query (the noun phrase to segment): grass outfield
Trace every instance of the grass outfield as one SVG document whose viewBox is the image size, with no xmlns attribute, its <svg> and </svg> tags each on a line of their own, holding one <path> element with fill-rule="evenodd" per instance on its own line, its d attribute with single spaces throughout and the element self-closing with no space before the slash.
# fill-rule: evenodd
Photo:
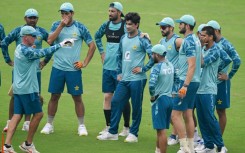
<svg viewBox="0 0 245 153">
<path fill-rule="evenodd" d="M 41 129 L 45 124 L 47 116 L 47 106 L 50 95 L 47 91 L 52 61 L 42 70 L 42 94 L 45 99 L 45 103 L 43 109 L 45 113 L 34 139 L 35 144 L 38 150 L 43 153 L 99 153 L 131 153 L 135 152 L 146 153 L 154 153 L 156 132 L 152 129 L 148 85 L 146 85 L 143 106 L 143 115 L 139 135 L 139 143 L 131 144 L 124 143 L 122 138 L 117 141 L 97 141 L 96 137 L 98 133 L 104 126 L 104 118 L 102 108 L 103 95 L 101 92 L 101 66 L 100 57 L 97 50 L 88 67 L 83 70 L 84 93 L 83 98 L 85 104 L 86 110 L 85 122 L 89 133 L 88 137 L 79 137 L 77 134 L 77 119 L 75 115 L 74 106 L 71 96 L 65 92 L 60 99 L 58 111 L 55 118 L 55 133 L 48 135 L 39 134 Z M 209 0 L 202 1 L 198 0 L 173 1 L 151 0 L 153 1 L 141 0 L 121 0 L 124 7 L 124 14 L 131 11 L 138 12 L 142 18 L 140 26 L 141 30 L 150 34 L 153 44 L 157 44 L 161 37 L 160 30 L 155 24 L 164 17 L 169 16 L 175 19 L 179 18 L 184 14 L 192 14 L 196 19 L 198 25 L 213 19 L 217 20 L 221 24 L 222 30 L 222 34 L 233 43 L 241 57 L 241 59 L 245 59 L 244 44 L 245 37 L 244 32 L 245 21 L 244 18 L 245 10 L 244 12 L 245 0 L 239 0 L 234 1 L 230 0 L 223 1 L 219 0 L 215 1 Z M 64 1 L 59 0 L 55 1 L 45 0 L 39 1 L 25 0 L 1 0 L 0 18 L 0 22 L 5 28 L 6 35 L 15 27 L 24 24 L 23 16 L 26 9 L 33 7 L 38 10 L 40 16 L 38 25 L 45 28 L 49 31 L 52 23 L 57 20 L 60 20 L 60 14 L 57 12 L 60 6 Z M 244 116 L 244 92 L 245 72 L 243 64 L 239 71 L 232 80 L 231 99 L 231 109 L 227 110 L 228 122 L 225 133 L 223 137 L 226 145 L 230 153 L 245 153 L 244 144 L 245 131 Z M 83 23 L 89 28 L 92 35 L 94 35 L 96 31 L 103 22 L 108 19 L 108 4 L 113 1 L 105 0 L 98 0 L 94 1 L 80 0 L 72 0 L 75 10 L 75 19 Z M 11 68 L 5 63 L 1 53 L 0 58 L 0 69 L 2 73 L 2 84 L 0 88 L 0 130 L 5 126 L 8 115 L 8 106 L 10 97 L 6 95 L 11 84 Z M 13 145 L 18 153 L 19 152 L 18 145 L 25 141 L 26 133 L 21 131 L 23 120 L 19 125 L 13 140 Z M 168 153 L 174 153 L 178 151 L 179 145 L 168 147 Z M 9 48 L 12 59 L 16 43 L 12 43 Z M 83 60 L 88 49 L 84 44 L 82 58 Z M 178 33 L 178 26 L 176 23 L 176 33 Z M 45 42 L 43 46 L 48 46 Z"/>
</svg>

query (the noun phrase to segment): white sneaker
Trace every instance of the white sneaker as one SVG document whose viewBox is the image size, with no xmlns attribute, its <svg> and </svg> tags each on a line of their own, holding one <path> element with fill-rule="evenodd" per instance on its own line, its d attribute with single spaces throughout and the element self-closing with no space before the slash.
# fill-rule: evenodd
<svg viewBox="0 0 245 153">
<path fill-rule="evenodd" d="M 225 146 L 223 147 L 222 148 L 220 152 L 217 153 L 227 153 L 228 151 L 228 150 Z"/>
<path fill-rule="evenodd" d="M 196 147 L 193 149 L 196 151 L 200 151 L 205 149 L 204 142 L 202 138 L 198 143 Z"/>
<path fill-rule="evenodd" d="M 18 147 L 23 151 L 29 153 L 41 153 L 37 151 L 33 143 L 29 146 L 26 146 L 25 142 L 24 142 Z"/>
<path fill-rule="evenodd" d="M 87 130 L 84 124 L 80 124 L 82 125 L 79 125 L 78 130 L 78 135 L 81 136 L 87 136 L 88 134 Z"/>
<path fill-rule="evenodd" d="M 177 135 L 175 140 L 173 137 L 169 136 L 168 138 L 168 142 L 167 143 L 169 146 L 174 145 L 179 143 L 179 140 Z"/>
<path fill-rule="evenodd" d="M 190 153 L 190 152 L 189 148 L 185 148 L 184 150 L 184 147 L 180 147 L 179 151 L 176 153 Z"/>
<path fill-rule="evenodd" d="M 7 132 L 8 128 L 8 127 L 10 120 L 7 120 L 6 126 L 4 127 L 3 131 L 6 132 Z"/>
<path fill-rule="evenodd" d="M 44 127 L 41 131 L 41 133 L 46 134 L 50 134 L 54 132 L 54 126 L 52 124 L 48 123 L 46 123 Z"/>
<path fill-rule="evenodd" d="M 25 121 L 23 124 L 22 131 L 29 131 L 29 127 L 30 121 Z"/>
<path fill-rule="evenodd" d="M 129 135 L 129 127 L 123 127 L 123 129 L 119 134 L 119 136 L 123 136 L 124 137 Z"/>
<path fill-rule="evenodd" d="M 215 148 L 211 149 L 207 148 L 205 148 L 202 150 L 196 151 L 196 153 L 216 153 L 216 149 Z"/>
<path fill-rule="evenodd" d="M 6 148 L 5 145 L 3 149 L 4 149 L 4 153 L 17 153 L 13 150 L 15 149 L 11 146 L 10 148 Z"/>
<path fill-rule="evenodd" d="M 129 133 L 125 140 L 123 141 L 129 143 L 133 143 L 138 142 L 138 138 L 133 134 Z"/>
<path fill-rule="evenodd" d="M 106 126 L 103 130 L 98 133 L 101 135 L 109 131 L 110 126 Z"/>
<path fill-rule="evenodd" d="M 100 140 L 118 140 L 118 134 L 112 134 L 108 132 L 106 132 L 101 135 L 97 136 L 97 139 Z"/>
</svg>

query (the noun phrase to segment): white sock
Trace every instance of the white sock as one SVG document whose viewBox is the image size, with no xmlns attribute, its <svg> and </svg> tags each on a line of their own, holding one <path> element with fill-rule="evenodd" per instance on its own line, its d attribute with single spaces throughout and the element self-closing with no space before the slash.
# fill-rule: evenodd
<svg viewBox="0 0 245 153">
<path fill-rule="evenodd" d="M 191 153 L 195 153 L 194 150 L 194 138 L 187 138 L 188 146 L 189 148 Z"/>
</svg>

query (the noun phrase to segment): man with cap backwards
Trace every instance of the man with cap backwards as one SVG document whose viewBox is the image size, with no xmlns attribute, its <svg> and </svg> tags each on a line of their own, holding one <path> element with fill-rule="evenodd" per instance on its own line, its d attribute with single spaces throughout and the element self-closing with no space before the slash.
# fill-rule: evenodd
<svg viewBox="0 0 245 153">
<path fill-rule="evenodd" d="M 172 120 L 178 134 L 180 143 L 180 149 L 177 153 L 182 153 L 189 152 L 194 153 L 194 139 L 193 141 L 194 133 L 194 125 L 192 112 L 193 110 L 196 93 L 200 82 L 201 57 L 201 45 L 199 40 L 193 32 L 196 23 L 194 17 L 190 15 L 184 15 L 179 19 L 175 21 L 179 24 L 180 33 L 184 35 L 184 38 L 181 46 L 179 50 L 179 76 L 180 80 L 179 99 L 175 99 L 172 114 Z M 184 123 L 182 121 L 182 115 L 183 113 Z M 187 139 L 185 138 L 187 134 Z"/>
<path fill-rule="evenodd" d="M 201 150 L 196 150 L 196 152 L 201 153 L 205 152 L 214 153 L 216 152 L 215 144 L 219 153 L 226 153 L 227 150 L 224 145 L 220 128 L 217 120 L 214 113 L 215 101 L 215 97 L 217 93 L 217 83 L 216 85 L 218 71 L 224 69 L 229 63 L 230 65 L 231 60 L 227 53 L 220 48 L 215 42 L 216 37 L 214 30 L 211 26 L 205 26 L 201 32 L 201 40 L 205 46 L 203 47 L 202 67 L 202 71 L 200 85 L 197 91 L 196 101 L 196 105 L 197 113 L 200 129 L 204 142 L 205 148 Z M 219 66 L 221 59 L 223 64 L 224 65 Z"/>
<path fill-rule="evenodd" d="M 0 48 L 1 46 L 1 41 L 5 38 L 5 34 L 4 27 L 3 28 L 2 24 L 0 24 Z M 0 87 L 1 85 L 1 70 L 0 72 Z"/>
<path fill-rule="evenodd" d="M 27 9 L 24 15 L 24 19 L 26 23 L 25 25 L 27 25 L 31 26 L 36 29 L 37 33 L 37 39 L 35 39 L 34 46 L 32 46 L 40 50 L 42 47 L 42 42 L 43 40 L 47 42 L 48 37 L 48 33 L 44 28 L 37 26 L 37 24 L 39 17 L 38 13 L 35 9 L 31 8 L 29 9 Z M 5 61 L 8 65 L 13 67 L 14 65 L 14 63 L 9 56 L 8 47 L 13 41 L 15 41 L 17 45 L 21 43 L 21 40 L 20 31 L 23 26 L 20 26 L 16 28 L 9 33 L 2 42 L 2 51 Z M 39 94 L 41 91 L 41 70 L 49 61 L 51 59 L 51 55 L 47 55 L 44 60 L 40 61 L 40 59 L 36 59 L 37 74 L 39 86 Z M 10 110 L 9 115 L 9 119 L 5 128 L 4 127 L 4 131 L 7 131 L 8 127 L 8 123 L 12 117 L 13 115 L 13 108 L 14 102 L 13 95 L 10 94 L 11 97 L 10 102 L 10 106 L 9 104 Z M 25 119 L 22 130 L 24 131 L 28 131 L 29 127 L 30 120 L 30 116 L 26 116 Z M 42 98 L 40 94 L 40 100 L 42 103 Z"/>
<path fill-rule="evenodd" d="M 40 133 L 49 134 L 54 132 L 53 120 L 57 111 L 58 103 L 60 97 L 66 83 L 68 93 L 71 95 L 75 104 L 75 109 L 78 120 L 78 136 L 89 135 L 84 124 L 84 112 L 85 114 L 84 105 L 82 99 L 83 88 L 82 83 L 82 79 L 81 75 L 82 73 L 81 68 L 85 68 L 89 63 L 93 56 L 94 52 L 96 48 L 89 31 L 83 24 L 77 21 L 73 20 L 74 13 L 74 9 L 72 3 L 63 3 L 60 8 L 61 17 L 62 17 L 61 21 L 54 22 L 51 28 L 50 34 L 48 38 L 48 44 L 58 44 L 63 40 L 67 38 L 71 38 L 75 41 L 74 45 L 64 48 L 60 48 L 58 52 L 54 53 L 54 61 L 51 73 L 49 87 L 48 91 L 51 93 L 51 96 L 48 107 L 48 119 L 46 124 Z M 83 39 L 88 46 L 88 52 L 86 57 L 82 63 L 80 60 L 82 43 Z"/>
<path fill-rule="evenodd" d="M 102 87 L 102 91 L 104 94 L 104 114 L 106 121 L 106 128 L 99 133 L 100 134 L 107 132 L 110 126 L 111 110 L 111 100 L 117 84 L 118 83 L 117 78 L 117 74 L 116 70 L 117 66 L 116 58 L 117 54 L 117 51 L 119 47 L 119 43 L 121 38 L 125 33 L 125 21 L 120 17 L 124 16 L 122 12 L 123 8 L 122 4 L 118 2 L 114 2 L 109 5 L 109 21 L 104 22 L 100 27 L 96 33 L 95 36 L 96 45 L 97 45 L 101 58 L 103 64 Z M 124 126 L 123 131 L 118 135 L 121 136 L 127 136 L 129 132 L 130 110 L 130 103 L 128 102 L 125 106 L 124 111 L 123 109 L 124 122 Z M 104 50 L 101 38 L 105 35 L 106 35 L 107 41 L 106 48 L 105 52 Z"/>
<path fill-rule="evenodd" d="M 156 153 L 166 153 L 167 147 L 167 136 L 166 129 L 169 129 L 170 120 L 171 116 L 172 108 L 173 104 L 172 100 L 172 89 L 174 82 L 174 67 L 172 63 L 167 59 L 165 57 L 168 52 L 164 45 L 158 44 L 152 47 L 152 57 L 154 61 L 156 64 L 152 67 L 150 75 L 149 86 L 149 90 L 151 98 L 152 116 L 153 128 L 156 129 L 157 133 L 157 140 Z"/>
<path fill-rule="evenodd" d="M 130 12 L 125 17 L 127 33 L 121 38 L 117 54 L 117 65 L 118 63 L 117 72 L 117 78 L 119 82 L 117 86 L 111 102 L 111 125 L 109 131 L 97 137 L 97 139 L 102 140 L 118 140 L 118 126 L 121 117 L 122 111 L 129 99 L 131 98 L 132 110 L 132 119 L 133 119 L 129 134 L 124 141 L 131 143 L 138 142 L 138 133 L 142 115 L 142 109 L 143 93 L 147 78 L 145 72 L 149 70 L 154 64 L 154 63 L 151 57 L 151 50 L 152 46 L 147 38 L 140 37 L 140 33 L 138 29 L 140 22 L 140 17 L 138 13 Z M 143 64 L 147 53 L 150 58 L 149 62 L 145 65 Z"/>
<path fill-rule="evenodd" d="M 222 36 L 221 31 L 221 27 L 217 21 L 213 20 L 212 20 L 207 23 L 207 25 L 213 27 L 215 30 L 216 42 L 218 45 L 220 47 L 229 55 L 232 60 L 232 64 L 230 72 L 228 72 L 229 68 L 229 66 L 228 66 L 219 72 L 217 81 L 218 93 L 216 99 L 216 109 L 219 119 L 219 123 L 221 130 L 222 136 L 225 130 L 227 120 L 226 113 L 226 109 L 230 107 L 230 81 L 238 70 L 240 66 L 241 62 L 239 55 L 234 47 L 227 39 Z M 221 61 L 220 65 L 221 67 L 223 63 Z"/>
<path fill-rule="evenodd" d="M 31 26 L 23 26 L 19 34 L 21 38 L 21 42 L 16 48 L 14 55 L 14 64 L 15 62 L 14 71 L 13 87 L 14 99 L 14 114 L 9 124 L 5 143 L 4 148 L 4 153 L 15 153 L 15 152 L 11 144 L 12 138 L 19 123 L 24 113 L 29 115 L 33 114 L 32 121 L 31 119 L 27 137 L 26 141 L 19 146 L 22 151 L 27 152 L 36 153 L 40 153 L 36 149 L 33 143 L 33 139 L 34 135 L 43 116 L 40 100 L 39 102 L 39 91 L 38 80 L 36 76 L 37 71 L 36 66 L 36 60 L 45 56 L 53 54 L 57 50 L 65 45 L 68 40 L 64 40 L 64 41 L 51 47 L 44 49 L 37 49 L 33 47 L 36 38 L 40 33 Z M 69 41 L 72 42 L 72 40 Z"/>
<path fill-rule="evenodd" d="M 161 44 L 165 46 L 167 50 L 166 58 L 174 65 L 176 71 L 178 71 L 179 67 L 178 69 L 179 50 L 182 43 L 182 38 L 181 38 L 176 34 L 174 33 L 174 29 L 175 25 L 173 19 L 169 17 L 165 17 L 159 22 L 155 24 L 160 26 L 160 30 L 163 37 L 159 42 Z M 178 143 L 177 133 L 174 127 L 172 133 L 169 137 L 168 140 L 168 145 L 174 145 Z M 173 88 L 173 94 L 176 94 L 178 91 L 179 86 L 179 82 L 175 82 Z M 174 97 L 172 98 L 176 98 L 178 97 Z"/>
</svg>

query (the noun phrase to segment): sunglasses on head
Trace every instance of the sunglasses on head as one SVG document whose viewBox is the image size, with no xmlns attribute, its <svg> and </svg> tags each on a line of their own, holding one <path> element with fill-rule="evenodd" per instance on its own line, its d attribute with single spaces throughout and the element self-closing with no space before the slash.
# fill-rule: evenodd
<svg viewBox="0 0 245 153">
<path fill-rule="evenodd" d="M 28 17 L 28 19 L 35 19 L 39 18 L 35 16 L 32 16 Z"/>
<path fill-rule="evenodd" d="M 168 27 L 170 26 L 160 26 L 161 29 L 164 30 Z"/>
<path fill-rule="evenodd" d="M 110 7 L 114 7 L 114 3 L 112 3 L 108 6 Z"/>
</svg>

